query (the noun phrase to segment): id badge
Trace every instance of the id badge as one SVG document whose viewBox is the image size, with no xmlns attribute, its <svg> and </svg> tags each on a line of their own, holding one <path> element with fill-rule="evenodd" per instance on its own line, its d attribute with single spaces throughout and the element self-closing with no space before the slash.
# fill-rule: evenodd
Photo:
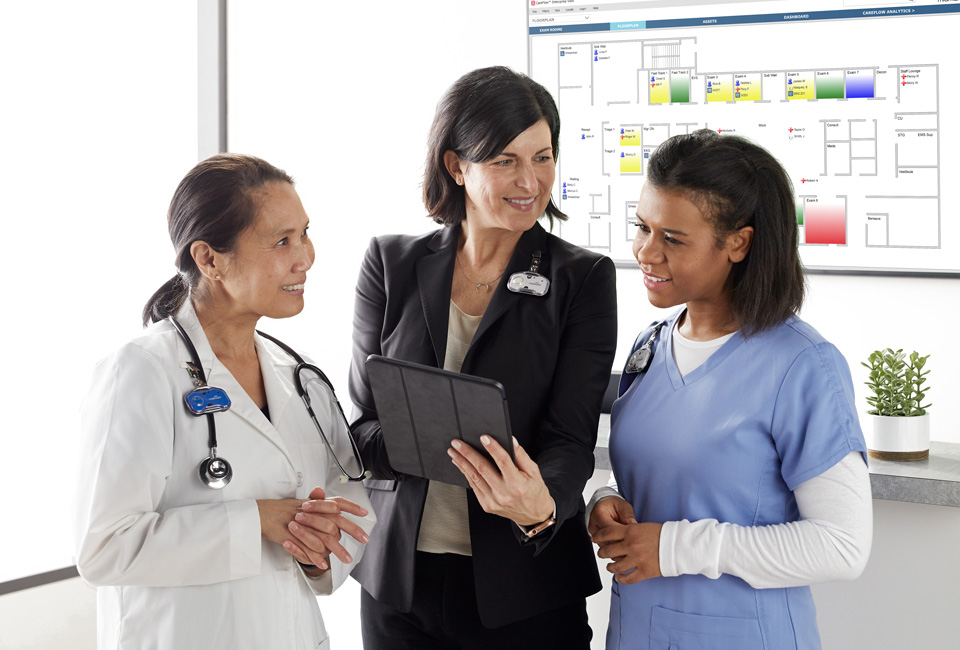
<svg viewBox="0 0 960 650">
<path fill-rule="evenodd" d="M 530 271 L 522 271 L 511 275 L 507 284 L 507 289 L 513 292 L 538 296 L 544 296 L 547 292 L 551 282 L 544 276 L 538 273 Z"/>
<path fill-rule="evenodd" d="M 646 372 L 652 358 L 652 350 L 648 342 L 633 353 L 629 359 L 624 371 L 629 374 L 634 374 Z"/>
<path fill-rule="evenodd" d="M 229 409 L 231 405 L 231 401 L 224 390 L 216 387 L 204 386 L 192 391 L 184 396 L 185 401 L 188 409 L 192 414 L 197 416 L 225 411 Z"/>
</svg>

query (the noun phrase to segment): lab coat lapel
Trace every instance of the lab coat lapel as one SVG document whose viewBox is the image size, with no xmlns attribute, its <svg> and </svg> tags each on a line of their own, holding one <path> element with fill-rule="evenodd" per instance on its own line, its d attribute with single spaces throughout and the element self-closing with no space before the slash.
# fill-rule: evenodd
<svg viewBox="0 0 960 650">
<path fill-rule="evenodd" d="M 288 450 L 277 430 L 263 414 L 230 372 L 216 358 L 200 324 L 189 298 L 176 316 L 178 320 L 191 339 L 205 373 L 208 385 L 223 389 L 231 399 L 230 413 L 237 416 L 271 441 L 293 465 Z M 268 404 L 273 408 L 274 404 L 271 391 L 277 396 L 279 413 L 273 418 L 277 423 L 288 401 L 293 386 L 286 390 L 277 385 L 280 381 L 278 374 L 283 369 L 271 367 L 276 360 L 268 351 L 265 358 L 263 342 L 255 335 L 267 394 Z M 178 338 L 178 353 L 181 367 L 186 368 L 191 356 L 185 344 Z M 222 447 L 226 440 L 227 428 L 218 426 L 218 441 Z"/>
<path fill-rule="evenodd" d="M 458 237 L 460 230 L 460 226 L 444 227 L 427 244 L 431 252 L 418 260 L 415 266 L 422 306 L 428 331 L 435 353 L 438 367 L 443 367 L 446 350 L 450 299 L 452 286 L 453 266 L 456 254 Z"/>
<path fill-rule="evenodd" d="M 535 300 L 544 299 L 536 296 L 527 296 L 505 289 L 511 275 L 515 273 L 530 270 L 533 252 L 539 250 L 541 254 L 541 260 L 538 273 L 548 276 L 549 262 L 545 249 L 545 231 L 537 221 L 533 227 L 522 235 L 504 272 L 479 325 L 467 355 L 464 361 L 464 368 L 468 367 L 468 361 L 472 351 L 476 348 L 476 344 L 492 326 L 498 320 L 517 304 L 520 299 Z"/>
<path fill-rule="evenodd" d="M 295 393 L 295 389 L 293 376 L 297 363 L 293 358 L 280 351 L 271 350 L 271 345 L 258 335 L 255 335 L 257 347 L 271 418 L 275 428 L 281 423 L 286 409 Z"/>
</svg>

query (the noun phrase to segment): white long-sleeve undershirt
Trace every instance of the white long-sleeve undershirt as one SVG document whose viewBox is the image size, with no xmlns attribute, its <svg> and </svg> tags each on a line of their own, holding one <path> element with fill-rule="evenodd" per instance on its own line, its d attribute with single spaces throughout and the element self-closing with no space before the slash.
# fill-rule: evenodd
<svg viewBox="0 0 960 650">
<path fill-rule="evenodd" d="M 868 471 L 860 452 L 852 452 L 830 469 L 798 486 L 794 492 L 800 515 L 800 521 L 764 526 L 741 526 L 712 519 L 664 522 L 660 536 L 659 557 L 662 576 L 700 574 L 713 579 L 725 574 L 737 576 L 755 588 L 778 588 L 857 578 L 864 568 L 872 546 L 872 501 Z M 591 501 L 587 517 L 600 498 L 621 497 L 611 474 L 611 483 L 597 491 Z"/>
<path fill-rule="evenodd" d="M 714 579 L 724 574 L 737 576 L 755 588 L 781 588 L 835 580 L 853 579 L 859 576 L 865 566 L 872 544 L 872 496 L 868 469 L 860 452 L 852 452 L 832 467 L 796 487 L 794 493 L 800 516 L 799 521 L 765 526 L 741 526 L 712 519 L 671 521 L 664 522 L 660 535 L 659 558 L 662 575 L 700 574 Z M 728 339 L 730 335 L 710 342 L 691 342 L 682 337 L 676 327 L 673 332 L 675 359 L 683 375 L 697 367 Z M 609 485 L 596 491 L 587 509 L 587 519 L 598 501 L 607 497 L 621 497 L 612 473 Z"/>
</svg>

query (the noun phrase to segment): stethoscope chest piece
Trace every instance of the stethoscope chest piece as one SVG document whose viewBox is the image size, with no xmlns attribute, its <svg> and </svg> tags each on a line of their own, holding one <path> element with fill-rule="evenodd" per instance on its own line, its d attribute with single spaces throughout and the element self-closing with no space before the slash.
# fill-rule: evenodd
<svg viewBox="0 0 960 650">
<path fill-rule="evenodd" d="M 216 489 L 220 489 L 226 486 L 232 480 L 233 472 L 231 465 L 224 459 L 216 456 L 215 450 L 213 450 L 212 455 L 204 459 L 198 466 L 198 473 L 201 481 L 210 488 Z"/>
</svg>

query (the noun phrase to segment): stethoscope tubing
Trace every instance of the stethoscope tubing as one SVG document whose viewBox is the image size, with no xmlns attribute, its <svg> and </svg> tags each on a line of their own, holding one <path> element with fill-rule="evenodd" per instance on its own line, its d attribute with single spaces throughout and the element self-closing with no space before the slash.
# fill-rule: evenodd
<svg viewBox="0 0 960 650">
<path fill-rule="evenodd" d="M 294 383 L 296 391 L 303 402 L 323 441 L 341 473 L 341 483 L 360 481 L 370 477 L 370 472 L 365 470 L 361 455 L 355 440 L 350 431 L 350 427 L 335 392 L 332 383 L 320 368 L 312 364 L 307 363 L 296 351 L 278 339 L 261 331 L 256 330 L 260 336 L 275 343 L 295 360 L 298 364 L 294 371 Z M 313 372 L 321 379 L 330 391 L 339 416 L 351 445 L 352 451 L 360 469 L 359 475 L 352 475 L 345 469 L 317 418 L 314 411 L 308 394 L 301 379 L 301 373 L 306 370 Z"/>
<path fill-rule="evenodd" d="M 199 355 L 192 341 L 178 321 L 171 314 L 168 319 L 174 327 L 187 347 L 190 354 L 194 372 L 195 372 L 204 386 L 207 385 L 205 374 L 202 364 L 199 360 Z M 208 447 L 215 452 L 217 447 L 216 424 L 212 413 L 205 413 L 208 424 Z"/>
<path fill-rule="evenodd" d="M 361 481 L 371 476 L 371 472 L 366 470 L 360 452 L 342 408 L 337 398 L 332 384 L 323 371 L 313 364 L 309 364 L 295 351 L 284 343 L 269 335 L 257 330 L 260 336 L 275 343 L 297 362 L 294 372 L 294 385 L 326 448 L 340 471 L 339 481 L 343 483 Z M 359 474 L 353 475 L 348 472 L 340 460 L 314 412 L 310 399 L 301 379 L 301 373 L 306 370 L 316 373 L 330 391 L 346 434 L 350 442 L 353 455 L 359 467 Z M 213 489 L 221 489 L 232 479 L 232 470 L 225 459 L 217 457 L 217 439 L 214 413 L 207 411 L 208 433 L 208 446 L 210 450 L 210 456 L 202 461 L 198 469 L 201 481 Z M 196 349 L 189 336 L 174 316 L 170 315 L 168 319 L 186 345 L 191 357 L 190 373 L 198 386 L 207 386 L 205 374 Z M 225 468 L 226 476 L 210 476 L 208 471 L 211 463 L 218 463 Z"/>
</svg>

